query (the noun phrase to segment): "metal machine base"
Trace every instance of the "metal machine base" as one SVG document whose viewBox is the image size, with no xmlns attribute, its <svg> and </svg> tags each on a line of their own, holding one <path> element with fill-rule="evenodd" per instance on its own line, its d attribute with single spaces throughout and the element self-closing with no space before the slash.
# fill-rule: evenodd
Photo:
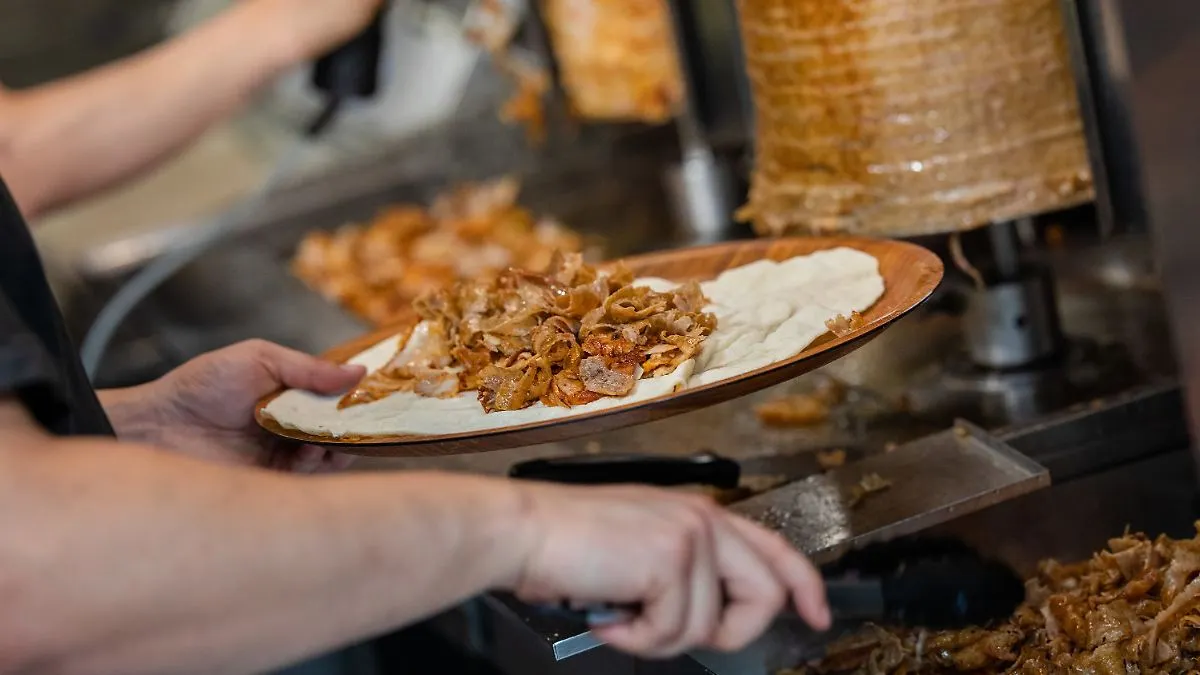
<svg viewBox="0 0 1200 675">
<path fill-rule="evenodd" d="M 1137 374 L 1125 349 L 1119 345 L 1103 346 L 1090 339 L 1067 340 L 1057 356 L 1026 367 L 1013 369 L 995 369 L 978 365 L 965 354 L 952 355 L 928 386 L 910 391 L 910 405 L 917 411 L 942 408 L 990 426 L 1002 426 L 1034 420 L 1078 402 L 1091 400 L 1125 390 L 1136 381 Z"/>
</svg>

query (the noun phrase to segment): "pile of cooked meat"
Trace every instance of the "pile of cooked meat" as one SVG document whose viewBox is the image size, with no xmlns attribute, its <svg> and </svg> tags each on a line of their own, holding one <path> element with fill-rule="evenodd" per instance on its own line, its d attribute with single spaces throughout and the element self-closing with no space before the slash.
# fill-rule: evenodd
<svg viewBox="0 0 1200 675">
<path fill-rule="evenodd" d="M 959 231 L 1026 215 L 1057 210 L 1090 200 L 1093 193 L 1085 134 L 1074 81 L 1063 3 L 1053 0 L 737 0 L 745 67 L 753 98 L 755 159 L 748 204 L 740 213 L 764 236 L 837 232 L 896 237 Z"/>
<path fill-rule="evenodd" d="M 790 675 L 843 673 L 890 674 L 970 672 L 1046 674 L 1055 673 L 1091 673 L 1102 675 L 1197 672 L 1200 667 L 1200 537 L 1176 541 L 1163 536 L 1152 540 L 1141 534 L 1128 534 L 1110 541 L 1108 549 L 1081 563 L 1066 566 L 1052 560 L 1042 563 L 1036 576 L 1027 582 L 1027 600 L 1007 622 L 991 627 L 939 632 L 873 627 L 833 645 L 821 662 L 785 672 Z"/>
<path fill-rule="evenodd" d="M 685 86 L 668 0 L 541 0 L 539 6 L 547 28 L 562 87 L 572 110 L 580 119 L 594 121 L 638 121 L 650 123 L 663 123 L 675 115 L 683 98 Z"/>
<path fill-rule="evenodd" d="M 548 264 L 555 250 L 580 251 L 582 239 L 551 220 L 538 218 L 517 203 L 520 186 L 515 179 L 505 178 L 486 183 L 462 185 L 437 198 L 429 209 L 409 204 L 387 208 L 368 224 L 349 224 L 333 232 L 313 232 L 303 239 L 293 261 L 293 273 L 313 289 L 374 325 L 390 324 L 402 316 L 421 293 L 448 285 L 457 279 L 487 274 L 512 266 L 537 270 Z"/>
<path fill-rule="evenodd" d="M 457 283 L 420 297 L 413 305 L 421 320 L 408 334 L 392 361 L 367 377 L 341 401 L 343 407 L 376 400 L 402 390 L 426 396 L 447 397 L 475 389 L 485 412 L 519 410 L 540 401 L 547 406 L 571 407 L 631 393 L 638 379 L 670 374 L 683 363 L 697 356 L 716 325 L 715 315 L 702 311 L 707 302 L 698 283 L 689 282 L 662 293 L 634 283 L 633 274 L 621 265 L 602 271 L 585 263 L 578 253 L 556 253 L 546 271 L 535 273 L 511 268 L 499 274 Z"/>
</svg>

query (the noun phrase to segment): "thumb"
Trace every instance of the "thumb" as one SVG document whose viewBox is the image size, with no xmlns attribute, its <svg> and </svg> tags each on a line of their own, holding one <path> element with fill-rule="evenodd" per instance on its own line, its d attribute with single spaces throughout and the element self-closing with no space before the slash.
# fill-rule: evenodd
<svg viewBox="0 0 1200 675">
<path fill-rule="evenodd" d="M 272 343 L 264 342 L 255 344 L 258 360 L 279 386 L 300 389 L 319 394 L 334 394 L 344 392 L 357 383 L 365 374 L 365 368 L 357 365 L 341 365 Z"/>
</svg>

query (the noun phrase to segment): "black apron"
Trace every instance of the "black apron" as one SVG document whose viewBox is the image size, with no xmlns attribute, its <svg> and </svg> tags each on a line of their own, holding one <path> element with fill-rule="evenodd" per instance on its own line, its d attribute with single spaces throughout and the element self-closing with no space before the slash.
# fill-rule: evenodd
<svg viewBox="0 0 1200 675">
<path fill-rule="evenodd" d="M 0 396 L 15 396 L 47 431 L 60 435 L 112 435 L 112 428 L 90 384 L 48 283 L 38 254 L 26 223 L 4 183 L 0 179 Z"/>
</svg>

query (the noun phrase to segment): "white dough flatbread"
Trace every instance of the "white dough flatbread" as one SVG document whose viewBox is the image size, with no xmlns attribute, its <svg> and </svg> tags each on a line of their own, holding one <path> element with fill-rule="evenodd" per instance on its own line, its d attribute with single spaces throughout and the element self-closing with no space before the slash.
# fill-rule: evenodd
<svg viewBox="0 0 1200 675">
<path fill-rule="evenodd" d="M 629 396 L 609 397 L 571 408 L 550 407 L 537 403 L 525 409 L 485 413 L 473 390 L 448 399 L 424 397 L 410 392 L 398 392 L 380 400 L 338 410 L 338 397 L 323 397 L 296 390 L 286 391 L 268 404 L 264 412 L 281 426 L 309 434 L 337 438 L 408 434 L 431 435 L 481 431 L 544 421 L 556 420 L 640 402 L 679 390 L 729 379 L 798 354 L 827 331 L 826 320 L 867 310 L 882 296 L 885 286 L 875 257 L 852 248 L 836 248 L 778 262 L 761 260 L 728 271 L 700 286 L 711 302 L 705 309 L 716 315 L 717 325 L 698 358 L 684 363 L 670 375 L 638 381 Z M 386 339 L 349 360 L 375 371 L 395 356 L 399 336 Z M 660 279 L 638 279 L 636 283 L 662 291 L 676 284 Z"/>
</svg>

